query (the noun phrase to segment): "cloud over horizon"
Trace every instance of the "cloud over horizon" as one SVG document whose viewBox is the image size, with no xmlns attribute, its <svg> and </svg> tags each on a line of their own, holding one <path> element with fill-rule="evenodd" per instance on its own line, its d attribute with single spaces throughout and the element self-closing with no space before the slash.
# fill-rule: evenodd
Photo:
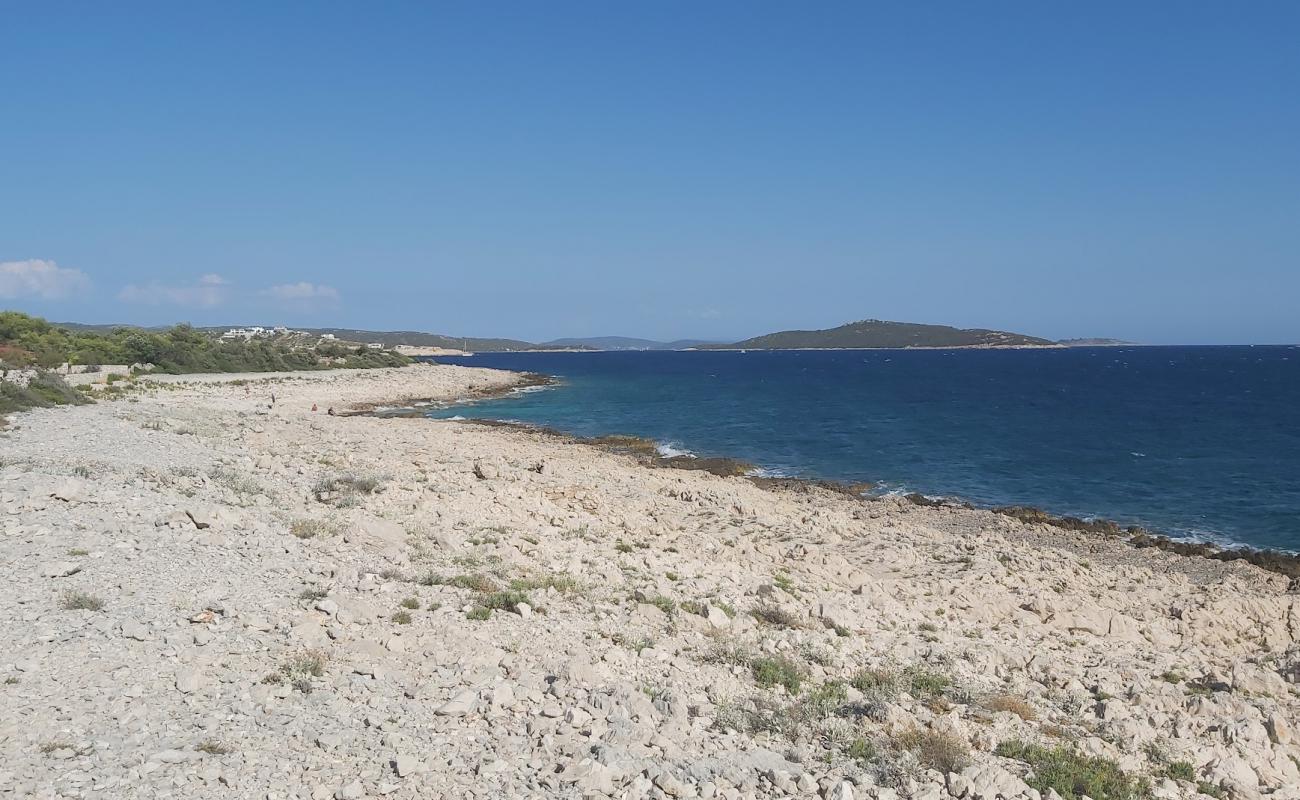
<svg viewBox="0 0 1300 800">
<path fill-rule="evenodd" d="M 140 285 L 132 284 L 125 286 L 118 294 L 118 299 L 124 302 L 148 305 L 172 304 L 185 307 L 211 308 L 221 305 L 227 299 L 229 282 L 221 276 L 213 273 L 209 273 L 200 277 L 195 284 L 176 286 L 165 285 L 154 282 Z"/>
<path fill-rule="evenodd" d="M 302 281 L 294 283 L 275 285 L 264 290 L 263 294 L 282 300 L 324 300 L 337 301 L 340 296 L 338 291 L 333 287 L 326 285 L 320 285 Z"/>
<path fill-rule="evenodd" d="M 341 297 L 339 291 L 332 286 L 302 281 L 276 285 L 263 289 L 259 294 L 275 301 L 280 304 L 305 309 L 332 308 L 337 307 Z"/>
<path fill-rule="evenodd" d="M 0 262 L 0 298 L 9 299 L 32 297 L 49 300 L 60 299 L 85 291 L 91 286 L 89 276 L 77 269 L 59 267 L 54 261 L 38 259 Z"/>
</svg>

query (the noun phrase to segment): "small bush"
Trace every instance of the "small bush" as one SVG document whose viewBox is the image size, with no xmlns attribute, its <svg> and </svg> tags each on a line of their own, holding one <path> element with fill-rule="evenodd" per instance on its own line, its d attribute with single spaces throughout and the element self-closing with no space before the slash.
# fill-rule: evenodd
<svg viewBox="0 0 1300 800">
<path fill-rule="evenodd" d="M 676 609 L 676 602 L 670 598 L 660 595 L 649 597 L 642 602 L 655 606 L 665 613 L 670 615 L 674 613 Z"/>
<path fill-rule="evenodd" d="M 1009 712 L 1026 721 L 1034 721 L 1037 717 L 1036 712 L 1031 704 L 1023 698 L 1009 694 L 999 694 L 988 698 L 984 703 L 985 707 L 994 712 Z"/>
<path fill-rule="evenodd" d="M 223 467 L 213 471 L 210 476 L 214 482 L 228 489 L 237 495 L 244 496 L 251 496 L 265 493 L 263 487 L 253 476 Z"/>
<path fill-rule="evenodd" d="M 67 591 L 62 597 L 61 606 L 66 610 L 81 610 L 97 612 L 105 607 L 105 601 L 88 593 L 80 591 Z"/>
<path fill-rule="evenodd" d="M 444 585 L 467 589 L 480 593 L 486 594 L 498 591 L 498 586 L 493 580 L 482 574 L 462 574 L 449 577 L 431 573 L 418 580 L 420 584 L 427 586 Z"/>
<path fill-rule="evenodd" d="M 948 676 L 927 669 L 921 666 L 914 666 L 904 670 L 904 675 L 910 694 L 919 698 L 927 698 L 941 696 L 951 685 L 951 680 Z"/>
<path fill-rule="evenodd" d="M 1122 771 L 1115 762 L 1104 758 L 1086 756 L 1068 747 L 1059 745 L 1051 748 L 1012 740 L 1001 743 L 996 750 L 997 755 L 1026 762 L 1034 770 L 1026 780 L 1029 785 L 1043 793 L 1052 788 L 1066 800 L 1077 800 L 1084 795 L 1097 800 L 1139 800 L 1146 795 L 1146 780 L 1135 778 Z"/>
<path fill-rule="evenodd" d="M 871 762 L 877 759 L 879 753 L 877 748 L 870 740 L 859 736 L 850 741 L 848 746 L 844 748 L 844 755 L 857 763 L 860 767 L 865 767 Z"/>
<path fill-rule="evenodd" d="M 323 477 L 313 486 L 313 493 L 320 502 L 334 502 L 346 505 L 354 504 L 360 496 L 373 494 L 379 491 L 383 481 L 377 476 L 355 473 L 341 473 Z"/>
<path fill-rule="evenodd" d="M 789 611 L 774 603 L 761 602 L 750 613 L 760 622 L 780 628 L 799 628 L 804 627 L 804 619 L 796 613 Z"/>
<path fill-rule="evenodd" d="M 706 663 L 733 665 L 749 665 L 753 659 L 752 654 L 743 645 L 733 642 L 720 641 L 714 643 L 712 647 L 703 655 L 702 660 Z"/>
<path fill-rule="evenodd" d="M 1221 800 L 1226 797 L 1225 791 L 1219 786 L 1210 782 L 1202 780 L 1197 782 L 1197 791 L 1202 794 Z"/>
<path fill-rule="evenodd" d="M 528 603 L 528 598 L 526 594 L 516 591 L 498 591 L 490 594 L 483 598 L 481 605 L 491 610 L 502 610 L 516 612 L 520 604 Z"/>
<path fill-rule="evenodd" d="M 329 594 L 328 590 L 317 587 L 309 587 L 302 590 L 299 595 L 299 599 L 310 602 L 314 602 L 325 599 Z"/>
<path fill-rule="evenodd" d="M 964 740 L 949 732 L 916 729 L 899 736 L 897 741 L 900 746 L 915 753 L 919 761 L 925 766 L 944 773 L 959 772 L 969 764 L 970 756 L 969 746 Z"/>
<path fill-rule="evenodd" d="M 328 660 L 328 655 L 321 650 L 306 650 L 294 655 L 288 660 L 281 664 L 280 673 L 276 680 L 264 679 L 268 682 L 281 682 L 277 679 L 281 676 L 289 681 L 297 689 L 305 694 L 311 693 L 313 687 L 311 679 L 323 676 Z"/>
<path fill-rule="evenodd" d="M 492 610 L 486 607 L 480 605 L 476 605 L 469 610 L 466 615 L 466 619 L 477 621 L 483 621 L 490 618 Z"/>
<path fill-rule="evenodd" d="M 803 670 L 791 660 L 780 656 L 755 658 L 751 663 L 751 671 L 756 682 L 764 688 L 770 688 L 778 685 L 784 687 L 787 693 L 793 695 L 798 693 L 804 678 Z"/>
<path fill-rule="evenodd" d="M 421 607 L 421 603 L 419 599 L 412 596 L 408 596 L 399 603 L 402 608 L 413 610 L 417 610 Z"/>
<path fill-rule="evenodd" d="M 301 539 L 310 539 L 330 535 L 336 532 L 335 526 L 325 520 L 313 518 L 302 518 L 291 521 L 289 532 L 294 536 Z"/>
<path fill-rule="evenodd" d="M 395 612 L 391 618 L 394 623 L 402 625 L 409 625 L 412 621 L 412 616 L 408 611 L 402 610 L 401 611 Z"/>
<path fill-rule="evenodd" d="M 1190 762 L 1184 761 L 1177 761 L 1169 764 L 1165 767 L 1164 774 L 1171 779 L 1191 782 L 1195 780 L 1195 771 L 1194 767 Z"/>
<path fill-rule="evenodd" d="M 850 685 L 859 691 L 865 694 L 881 697 L 886 699 L 891 698 L 899 692 L 899 679 L 896 674 L 888 670 L 876 668 L 867 668 L 857 671 L 850 680 Z"/>
<path fill-rule="evenodd" d="M 515 591 L 525 592 L 535 590 L 543 590 L 552 589 L 563 594 L 577 592 L 579 588 L 579 583 L 573 576 L 563 573 L 554 573 L 539 577 L 517 578 L 510 582 L 509 588 Z"/>
</svg>

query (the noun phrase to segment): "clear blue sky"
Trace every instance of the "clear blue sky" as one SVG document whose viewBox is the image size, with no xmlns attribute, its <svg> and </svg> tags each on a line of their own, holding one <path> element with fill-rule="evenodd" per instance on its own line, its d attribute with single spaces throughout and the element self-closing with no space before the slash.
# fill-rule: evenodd
<svg viewBox="0 0 1300 800">
<path fill-rule="evenodd" d="M 1005 328 L 1053 337 L 1104 335 L 1153 342 L 1300 342 L 1300 3 L 799 2 L 69 3 L 0 2 L 0 304 L 61 320 L 330 325 L 531 338 L 597 335 L 733 338 L 791 327 L 825 327 L 865 317 Z"/>
</svg>

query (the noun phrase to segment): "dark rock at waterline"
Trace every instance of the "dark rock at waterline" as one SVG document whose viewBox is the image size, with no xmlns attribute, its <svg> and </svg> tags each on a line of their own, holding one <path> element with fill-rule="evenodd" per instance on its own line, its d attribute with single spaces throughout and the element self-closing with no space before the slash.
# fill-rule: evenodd
<svg viewBox="0 0 1300 800">
<path fill-rule="evenodd" d="M 808 494 L 817 489 L 821 489 L 862 499 L 866 493 L 876 488 L 874 484 L 866 482 L 845 483 L 827 480 L 783 477 L 750 476 L 749 480 L 758 487 L 771 491 L 788 491 L 800 494 Z"/>
<path fill-rule="evenodd" d="M 1270 550 L 1256 550 L 1245 548 L 1221 549 L 1209 543 L 1180 541 L 1163 536 L 1140 532 L 1129 538 L 1128 542 L 1138 548 L 1152 547 L 1186 556 L 1199 556 L 1226 562 L 1242 560 L 1266 570 L 1292 578 L 1291 590 L 1300 589 L 1300 555 Z"/>
<path fill-rule="evenodd" d="M 755 469 L 754 465 L 737 459 L 721 457 L 707 457 L 674 456 L 654 458 L 652 462 L 655 467 L 703 471 L 723 477 L 736 477 L 743 476 Z"/>
<path fill-rule="evenodd" d="M 915 505 L 923 507 L 942 507 L 949 508 L 972 509 L 975 507 L 969 503 L 962 501 L 958 501 L 946 498 L 932 498 L 919 493 L 911 493 L 904 495 L 904 499 Z"/>
<path fill-rule="evenodd" d="M 1029 524 L 1045 524 L 1068 530 L 1113 535 L 1119 535 L 1123 533 L 1139 533 L 1142 529 L 1135 527 L 1124 528 L 1112 521 L 1103 519 L 1087 520 L 1070 516 L 1056 516 L 1037 508 L 1024 506 L 1009 506 L 992 509 L 996 513 L 1014 518 Z"/>
<path fill-rule="evenodd" d="M 639 455 L 654 456 L 658 455 L 658 447 L 655 441 L 647 438 L 628 435 L 607 435 L 591 438 L 577 438 L 578 441 L 612 451 L 630 453 Z"/>
</svg>

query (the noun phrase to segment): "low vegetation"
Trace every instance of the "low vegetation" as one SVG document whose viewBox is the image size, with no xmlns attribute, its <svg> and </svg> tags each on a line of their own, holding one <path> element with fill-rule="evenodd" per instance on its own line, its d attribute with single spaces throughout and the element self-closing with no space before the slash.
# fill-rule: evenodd
<svg viewBox="0 0 1300 800">
<path fill-rule="evenodd" d="M 301 539 L 309 539 L 331 535 L 337 532 L 336 526 L 329 521 L 317 518 L 300 518 L 292 521 L 289 530 L 292 535 Z"/>
<path fill-rule="evenodd" d="M 24 387 L 6 380 L 0 380 L 0 416 L 34 408 L 47 408 L 62 405 L 78 405 L 88 402 L 87 398 L 56 375 L 46 372 L 40 372 Z"/>
<path fill-rule="evenodd" d="M 328 655 L 322 650 L 306 650 L 292 656 L 281 664 L 279 671 L 267 677 L 267 682 L 278 683 L 285 679 L 296 689 L 305 694 L 311 693 L 313 686 L 313 678 L 323 677 L 328 661 Z"/>
<path fill-rule="evenodd" d="M 384 481 L 379 476 L 349 472 L 324 476 L 317 481 L 313 488 L 313 493 L 318 501 L 343 506 L 355 505 L 361 496 L 374 494 L 381 490 Z"/>
<path fill-rule="evenodd" d="M 210 372 L 258 372 L 319 369 L 337 367 L 358 368 L 402 366 L 410 360 L 394 352 L 326 341 L 309 336 L 222 340 L 216 332 L 197 329 L 185 324 L 162 331 L 125 327 L 103 330 L 55 326 L 44 320 L 14 311 L 0 312 L 0 359 L 6 366 L 51 368 L 64 363 L 83 365 L 114 364 L 151 364 L 155 372 L 178 374 Z"/>
<path fill-rule="evenodd" d="M 901 748 L 913 752 L 923 766 L 945 773 L 960 771 L 970 764 L 970 747 L 965 741 L 951 732 L 923 729 L 915 729 L 898 736 L 895 743 Z"/>
<path fill-rule="evenodd" d="M 1037 718 L 1037 714 L 1033 707 L 1028 701 L 1021 697 L 1009 694 L 999 694 L 987 698 L 984 702 L 984 706 L 991 711 L 1011 713 L 1026 721 L 1032 721 Z"/>
<path fill-rule="evenodd" d="M 1121 770 L 1115 762 L 1104 758 L 1086 756 L 1065 745 L 1049 747 L 1012 740 L 1001 743 L 996 750 L 997 755 L 1026 762 L 1033 770 L 1026 779 L 1028 784 L 1044 794 L 1051 788 L 1067 800 L 1079 800 L 1085 795 L 1093 800 L 1139 800 L 1146 796 L 1148 787 L 1145 779 L 1132 776 Z"/>
<path fill-rule="evenodd" d="M 106 604 L 103 599 L 83 591 L 73 590 L 64 593 L 61 600 L 61 607 L 66 610 L 80 610 L 97 612 L 103 609 Z"/>
<path fill-rule="evenodd" d="M 782 656 L 765 656 L 753 660 L 750 665 L 753 676 L 759 686 L 766 687 L 782 686 L 790 695 L 797 694 L 805 677 L 805 672 L 803 668 L 792 660 Z"/>
</svg>

